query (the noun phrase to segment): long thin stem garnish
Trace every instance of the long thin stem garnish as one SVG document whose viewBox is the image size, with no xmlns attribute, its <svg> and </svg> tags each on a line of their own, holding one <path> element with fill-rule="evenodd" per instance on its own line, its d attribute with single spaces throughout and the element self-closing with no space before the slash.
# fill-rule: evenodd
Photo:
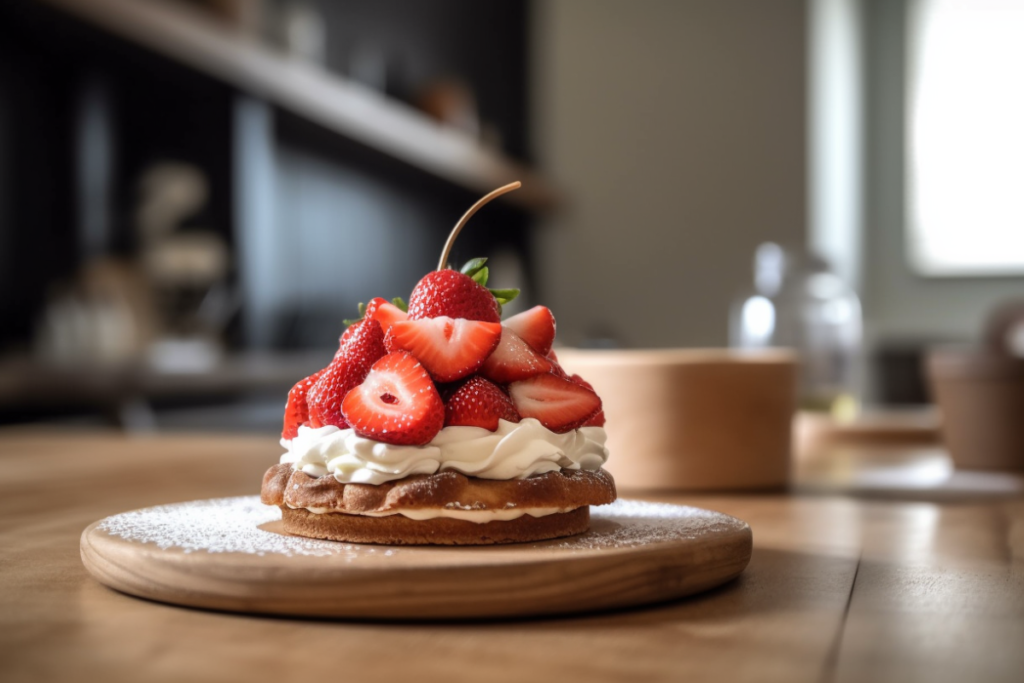
<svg viewBox="0 0 1024 683">
<path fill-rule="evenodd" d="M 457 236 L 469 219 L 484 205 L 501 195 L 519 188 L 521 185 L 521 181 L 515 181 L 511 183 L 496 189 L 487 194 L 470 207 L 460 219 L 454 227 L 448 238 L 439 261 L 437 270 L 441 270 L 445 269 L 450 252 Z"/>
</svg>

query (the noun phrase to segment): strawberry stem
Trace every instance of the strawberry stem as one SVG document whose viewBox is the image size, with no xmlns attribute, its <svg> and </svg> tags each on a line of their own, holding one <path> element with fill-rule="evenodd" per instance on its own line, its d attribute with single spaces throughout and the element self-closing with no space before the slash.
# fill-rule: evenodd
<svg viewBox="0 0 1024 683">
<path fill-rule="evenodd" d="M 457 236 L 469 219 L 484 205 L 501 195 L 521 187 L 521 183 L 518 180 L 496 189 L 487 194 L 470 207 L 455 225 L 445 244 L 441 257 L 438 264 L 437 270 L 444 270 L 447 265 L 447 261 L 455 240 Z"/>
</svg>

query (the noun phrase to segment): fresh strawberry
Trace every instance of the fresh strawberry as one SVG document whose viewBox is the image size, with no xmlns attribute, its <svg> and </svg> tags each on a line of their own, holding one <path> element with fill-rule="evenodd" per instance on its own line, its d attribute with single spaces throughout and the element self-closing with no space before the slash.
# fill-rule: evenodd
<svg viewBox="0 0 1024 683">
<path fill-rule="evenodd" d="M 450 382 L 470 375 L 480 367 L 498 344 L 502 329 L 500 324 L 440 316 L 435 318 L 394 322 L 384 342 L 389 352 L 404 350 L 409 352 L 418 359 L 436 382 Z"/>
<path fill-rule="evenodd" d="M 594 392 L 570 380 L 563 379 L 553 374 L 542 374 L 510 384 L 509 391 L 514 405 L 523 418 L 533 417 L 551 431 L 562 433 L 578 428 L 589 420 L 601 410 L 601 400 Z"/>
<path fill-rule="evenodd" d="M 330 425 L 345 428 L 349 426 L 341 412 L 341 403 L 347 393 L 364 380 L 372 365 L 385 354 L 384 339 L 380 324 L 376 320 L 365 319 L 350 326 L 342 337 L 342 343 L 338 353 L 313 386 L 309 389 L 308 398 L 310 425 L 315 428 Z"/>
<path fill-rule="evenodd" d="M 422 445 L 432 440 L 443 426 L 445 409 L 442 401 L 426 369 L 409 353 L 401 351 L 386 355 L 373 365 L 363 382 L 348 392 L 342 403 L 342 414 L 358 435 L 384 442 L 399 445 Z"/>
<path fill-rule="evenodd" d="M 334 359 L 338 359 L 342 357 L 344 353 L 348 340 L 360 329 L 357 323 L 351 323 L 339 338 L 339 347 L 335 354 Z"/>
<path fill-rule="evenodd" d="M 540 354 L 545 355 L 549 353 L 555 336 L 556 325 L 554 316 L 548 307 L 539 305 L 507 318 L 502 324 L 514 332 Z"/>
<path fill-rule="evenodd" d="M 564 379 L 570 379 L 570 375 L 562 367 L 557 360 L 554 350 L 549 350 L 545 357 L 551 364 L 551 368 L 550 372 Z"/>
<path fill-rule="evenodd" d="M 379 322 L 386 336 L 389 329 L 395 322 L 407 320 L 408 314 L 396 305 L 380 297 L 376 297 L 367 304 L 364 315 L 364 319 L 373 319 Z"/>
<path fill-rule="evenodd" d="M 349 335 L 342 349 L 344 356 L 349 362 L 366 366 L 367 370 L 386 353 L 383 343 L 384 336 L 381 324 L 374 320 L 363 320 L 349 328 L 345 335 Z"/>
<path fill-rule="evenodd" d="M 520 422 L 520 417 L 511 400 L 498 386 L 480 376 L 474 376 L 464 383 L 449 396 L 445 402 L 445 426 L 477 426 L 495 432 L 498 427 L 498 420 L 503 419 L 510 422 Z"/>
<path fill-rule="evenodd" d="M 605 424 L 605 415 L 603 409 L 585 422 L 582 426 L 587 427 L 603 427 Z M 573 374 L 570 379 L 575 383 L 589 390 L 594 391 L 593 386 L 577 374 Z"/>
<path fill-rule="evenodd" d="M 309 409 L 307 401 L 307 392 L 327 369 L 323 369 L 303 379 L 294 385 L 289 392 L 285 409 L 282 439 L 291 439 L 297 436 L 298 427 L 309 420 Z"/>
<path fill-rule="evenodd" d="M 514 332 L 503 326 L 501 330 L 501 337 L 497 346 L 480 368 L 481 375 L 499 384 L 506 384 L 540 374 L 547 373 L 553 368 L 551 362 L 535 351 Z"/>
<path fill-rule="evenodd" d="M 561 365 L 550 354 L 545 357 L 550 363 L 551 367 L 550 372 L 564 379 L 569 379 L 570 377 L 569 373 L 565 371 Z"/>
<path fill-rule="evenodd" d="M 421 279 L 412 292 L 409 302 L 408 319 L 413 320 L 443 316 L 495 323 L 500 323 L 499 304 L 494 294 L 469 276 L 455 270 L 447 269 L 429 273 Z"/>
</svg>

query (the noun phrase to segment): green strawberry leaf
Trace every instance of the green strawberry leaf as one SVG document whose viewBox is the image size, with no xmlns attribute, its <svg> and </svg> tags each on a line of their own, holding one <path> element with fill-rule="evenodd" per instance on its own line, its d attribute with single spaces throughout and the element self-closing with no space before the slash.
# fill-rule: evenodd
<svg viewBox="0 0 1024 683">
<path fill-rule="evenodd" d="M 495 297 L 500 305 L 509 303 L 519 296 L 521 290 L 517 288 L 511 288 L 509 289 L 490 289 L 491 292 Z"/>
<path fill-rule="evenodd" d="M 404 312 L 408 312 L 408 304 L 400 297 L 396 297 L 391 300 L 393 304 Z"/>
<path fill-rule="evenodd" d="M 487 261 L 487 258 L 474 258 L 463 265 L 461 272 L 466 275 L 473 277 L 476 273 L 482 269 Z"/>
<path fill-rule="evenodd" d="M 471 276 L 473 280 L 482 286 L 486 286 L 487 281 L 489 276 L 489 270 L 485 265 Z"/>
<path fill-rule="evenodd" d="M 358 309 L 359 317 L 356 319 L 343 319 L 343 323 L 346 327 L 362 321 L 365 316 L 366 308 L 366 304 L 361 301 L 358 305 Z"/>
</svg>

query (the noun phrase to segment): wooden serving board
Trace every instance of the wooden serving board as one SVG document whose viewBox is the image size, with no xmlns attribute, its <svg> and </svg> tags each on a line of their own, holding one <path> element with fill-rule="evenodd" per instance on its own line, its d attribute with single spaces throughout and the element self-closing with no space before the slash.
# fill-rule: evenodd
<svg viewBox="0 0 1024 683">
<path fill-rule="evenodd" d="M 280 510 L 265 506 L 255 496 L 189 502 L 122 513 L 90 525 L 80 538 L 83 565 L 101 583 L 128 594 L 179 605 L 243 612 L 303 616 L 393 619 L 434 619 L 519 616 L 579 612 L 647 604 L 695 594 L 738 577 L 749 562 L 753 537 L 747 523 L 717 512 L 683 506 L 627 501 L 592 509 L 591 531 L 566 539 L 501 546 L 449 547 L 379 546 L 318 541 L 284 534 L 280 529 Z"/>
</svg>

